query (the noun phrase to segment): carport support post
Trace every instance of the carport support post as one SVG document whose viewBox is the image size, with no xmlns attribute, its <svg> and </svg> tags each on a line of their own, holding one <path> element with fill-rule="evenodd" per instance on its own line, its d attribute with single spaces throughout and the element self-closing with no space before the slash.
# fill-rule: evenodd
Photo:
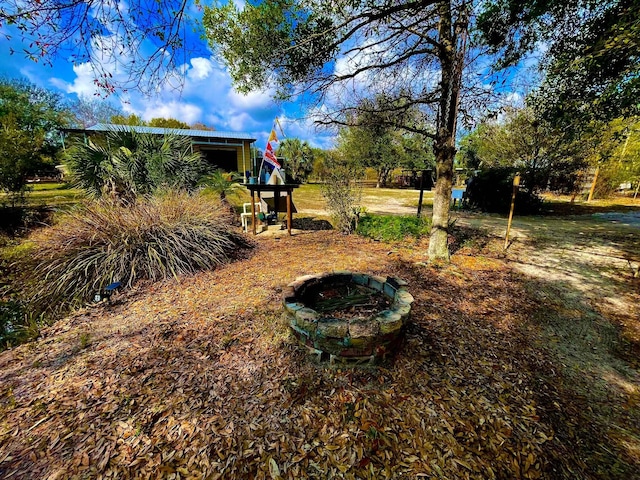
<svg viewBox="0 0 640 480">
<path fill-rule="evenodd" d="M 247 181 L 246 170 L 247 172 L 246 165 L 245 146 L 246 146 L 244 140 L 242 143 L 242 153 L 243 173 L 242 172 L 243 179 L 243 183 L 246 184 L 248 180 Z"/>
<path fill-rule="evenodd" d="M 287 205 L 287 227 L 289 236 L 291 236 L 292 220 L 291 203 L 292 189 L 289 189 L 287 193 L 287 201 L 286 199 Z"/>
</svg>

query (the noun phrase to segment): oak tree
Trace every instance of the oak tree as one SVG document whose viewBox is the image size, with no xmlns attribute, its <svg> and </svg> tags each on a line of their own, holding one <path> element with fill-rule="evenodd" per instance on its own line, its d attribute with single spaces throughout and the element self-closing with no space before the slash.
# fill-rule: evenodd
<svg viewBox="0 0 640 480">
<path fill-rule="evenodd" d="M 344 124 L 360 100 L 385 93 L 390 100 L 375 108 L 384 112 L 394 127 L 422 134 L 433 142 L 437 173 L 429 254 L 432 259 L 449 259 L 447 243 L 456 131 L 464 63 L 473 3 L 468 1 L 423 0 L 394 2 L 323 0 L 311 2 L 268 0 L 255 5 L 248 2 L 241 11 L 232 3 L 219 7 L 205 8 L 204 26 L 212 47 L 224 60 L 237 88 L 241 91 L 272 87 L 280 98 L 304 94 L 316 96 L 322 107 L 320 122 Z M 417 122 L 405 112 L 417 108 L 430 120 Z"/>
</svg>

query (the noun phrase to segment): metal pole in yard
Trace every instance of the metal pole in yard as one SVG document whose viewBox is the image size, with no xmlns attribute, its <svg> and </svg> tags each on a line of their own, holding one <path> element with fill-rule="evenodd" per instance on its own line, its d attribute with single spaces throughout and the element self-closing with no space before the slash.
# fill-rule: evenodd
<svg viewBox="0 0 640 480">
<path fill-rule="evenodd" d="M 504 247 L 504 250 L 506 250 L 508 246 L 509 242 L 509 237 L 513 216 L 515 206 L 515 202 L 518 189 L 520 182 L 520 175 L 519 173 L 515 175 L 513 182 L 513 189 L 509 216 Z"/>
<path fill-rule="evenodd" d="M 423 201 L 424 187 L 424 180 L 426 173 L 424 169 L 420 178 L 420 188 L 419 201 L 417 213 L 418 220 L 421 216 L 422 205 Z"/>
</svg>

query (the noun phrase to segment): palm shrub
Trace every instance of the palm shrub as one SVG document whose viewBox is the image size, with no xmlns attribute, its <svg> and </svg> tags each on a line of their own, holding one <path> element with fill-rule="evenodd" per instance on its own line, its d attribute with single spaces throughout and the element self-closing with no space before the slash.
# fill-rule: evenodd
<svg viewBox="0 0 640 480">
<path fill-rule="evenodd" d="M 241 175 L 235 172 L 225 172 L 221 169 L 214 169 L 210 174 L 203 176 L 198 184 L 206 190 L 212 192 L 217 195 L 220 200 L 222 205 L 229 213 L 234 220 L 237 220 L 237 213 L 234 207 L 229 201 L 229 197 L 234 196 L 238 196 L 241 192 L 245 191 L 244 187 L 239 183 L 242 178 Z"/>
<path fill-rule="evenodd" d="M 242 176 L 236 172 L 225 172 L 221 169 L 214 169 L 211 173 L 205 176 L 200 180 L 199 184 L 217 194 L 221 200 L 228 201 L 227 197 L 239 194 L 239 192 L 243 190 L 243 186 L 239 183 L 242 178 Z"/>
<path fill-rule="evenodd" d="M 313 169 L 313 152 L 307 141 L 302 141 L 297 138 L 287 138 L 280 143 L 277 154 L 285 159 L 286 165 L 286 170 L 290 178 L 293 183 L 299 183 L 304 182 Z"/>
<path fill-rule="evenodd" d="M 252 246 L 247 238 L 231 226 L 229 217 L 219 200 L 202 196 L 194 197 L 185 192 L 173 192 L 140 199 L 132 204 L 124 204 L 117 200 L 106 198 L 86 204 L 66 215 L 55 226 L 45 229 L 34 235 L 38 279 L 34 293 L 40 306 L 78 304 L 89 299 L 98 291 L 111 282 L 118 281 L 128 286 L 141 279 L 158 280 L 215 267 L 232 259 L 240 250 Z"/>
<path fill-rule="evenodd" d="M 191 141 L 189 137 L 172 134 L 155 135 L 133 131 L 125 125 L 108 132 L 104 138 L 90 139 L 85 143 L 77 142 L 69 156 L 68 163 L 74 184 L 96 198 L 106 195 L 132 202 L 140 196 L 147 196 L 159 190 L 172 189 L 194 190 L 203 171 L 204 165 L 200 154 L 192 151 Z"/>
</svg>

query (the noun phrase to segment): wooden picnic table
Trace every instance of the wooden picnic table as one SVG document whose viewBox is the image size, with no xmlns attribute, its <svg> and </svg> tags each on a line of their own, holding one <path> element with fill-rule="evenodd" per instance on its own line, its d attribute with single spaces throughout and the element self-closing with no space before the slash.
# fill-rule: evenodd
<svg viewBox="0 0 640 480">
<path fill-rule="evenodd" d="M 289 235 L 291 235 L 292 213 L 292 195 L 293 189 L 298 188 L 299 185 L 295 184 L 282 184 L 278 185 L 262 184 L 245 184 L 245 187 L 250 191 L 251 197 L 251 207 L 252 229 L 253 234 L 256 235 L 256 218 L 255 197 L 256 193 L 260 201 L 262 192 L 274 192 L 274 202 L 276 215 L 278 212 L 279 199 L 281 193 L 286 193 L 287 230 Z"/>
</svg>

